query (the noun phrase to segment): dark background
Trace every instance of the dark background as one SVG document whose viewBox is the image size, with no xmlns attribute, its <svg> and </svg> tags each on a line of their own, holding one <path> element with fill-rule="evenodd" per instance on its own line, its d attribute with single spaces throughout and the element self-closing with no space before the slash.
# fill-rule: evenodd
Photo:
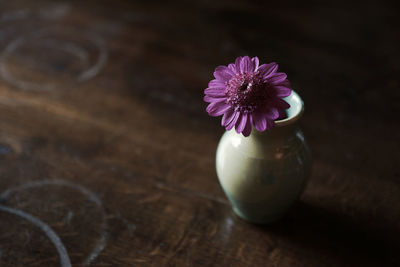
<svg viewBox="0 0 400 267">
<path fill-rule="evenodd" d="M 395 2 L 380 1 L 188 1 L 0 1 L 0 182 L 0 266 L 57 266 L 63 263 L 54 243 L 43 228 L 32 222 L 32 215 L 51 228 L 61 241 L 72 265 L 113 266 L 400 266 L 400 233 L 399 110 L 400 33 L 398 27 L 399 9 Z M 300 200 L 283 220 L 273 225 L 259 226 L 246 223 L 235 216 L 218 183 L 215 171 L 215 150 L 223 130 L 218 119 L 206 115 L 203 93 L 215 67 L 228 64 L 241 55 L 258 56 L 263 63 L 277 61 L 305 103 L 306 109 L 301 125 L 313 153 L 313 171 L 307 187 Z"/>
</svg>

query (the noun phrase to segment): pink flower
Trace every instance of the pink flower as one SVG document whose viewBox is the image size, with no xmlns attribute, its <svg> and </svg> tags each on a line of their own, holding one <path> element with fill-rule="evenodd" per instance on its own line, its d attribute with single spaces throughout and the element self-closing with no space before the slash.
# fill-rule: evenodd
<svg viewBox="0 0 400 267">
<path fill-rule="evenodd" d="M 278 64 L 272 63 L 259 65 L 259 61 L 258 57 L 238 57 L 235 62 L 226 66 L 218 66 L 215 70 L 214 75 L 215 79 L 210 81 L 207 89 L 204 90 L 204 101 L 210 103 L 206 109 L 209 115 L 214 116 L 218 116 L 223 115 L 221 123 L 228 131 L 235 127 L 237 133 L 241 133 L 245 136 L 250 136 L 253 124 L 257 131 L 263 132 L 267 129 L 272 129 L 275 125 L 274 121 L 284 114 L 284 110 L 291 106 L 281 98 L 288 97 L 291 93 L 291 88 L 286 74 L 282 72 L 277 72 Z"/>
</svg>

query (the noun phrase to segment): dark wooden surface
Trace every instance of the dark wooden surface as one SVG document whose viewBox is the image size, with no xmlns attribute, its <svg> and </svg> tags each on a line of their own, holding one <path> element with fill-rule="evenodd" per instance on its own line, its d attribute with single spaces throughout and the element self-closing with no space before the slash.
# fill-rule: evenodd
<svg viewBox="0 0 400 267">
<path fill-rule="evenodd" d="M 0 266 L 58 266 L 69 261 L 75 266 L 399 266 L 400 211 L 399 126 L 400 68 L 398 8 L 387 1 L 333 1 L 327 3 L 296 1 L 287 4 L 265 1 L 85 1 L 66 2 L 46 1 L 0 1 L 0 36 Z M 223 130 L 218 120 L 207 116 L 201 97 L 216 65 L 230 63 L 238 55 L 259 56 L 263 62 L 277 61 L 305 102 L 307 108 L 301 124 L 313 152 L 314 168 L 307 187 L 299 202 L 282 221 L 270 226 L 258 226 L 246 223 L 235 216 L 218 183 L 214 165 L 215 150 Z"/>
</svg>

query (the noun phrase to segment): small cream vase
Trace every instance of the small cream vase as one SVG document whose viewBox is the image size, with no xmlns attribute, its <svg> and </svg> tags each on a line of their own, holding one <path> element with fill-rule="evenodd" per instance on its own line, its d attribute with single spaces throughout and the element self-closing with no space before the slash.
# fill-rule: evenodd
<svg viewBox="0 0 400 267">
<path fill-rule="evenodd" d="M 236 214 L 247 221 L 255 223 L 269 223 L 280 219 L 298 198 L 304 188 L 311 166 L 310 152 L 302 132 L 298 126 L 298 121 L 304 110 L 304 105 L 298 94 L 292 90 L 292 94 L 284 99 L 292 106 L 287 111 L 287 118 L 276 121 L 276 127 L 269 131 L 259 132 L 253 128 L 252 132 L 248 138 L 232 130 L 225 132 L 218 145 L 216 156 L 216 168 L 219 181 L 231 203 Z"/>
</svg>

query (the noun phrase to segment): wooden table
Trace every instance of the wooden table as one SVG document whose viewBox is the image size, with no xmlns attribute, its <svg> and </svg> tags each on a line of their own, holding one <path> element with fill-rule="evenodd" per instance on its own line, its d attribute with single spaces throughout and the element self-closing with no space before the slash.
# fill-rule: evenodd
<svg viewBox="0 0 400 267">
<path fill-rule="evenodd" d="M 248 266 L 400 266 L 400 212 L 399 131 L 400 64 L 398 14 L 394 5 L 377 0 L 358 3 L 339 1 L 328 4 L 295 1 L 291 4 L 262 1 L 85 1 L 57 2 L 56 1 L 1 1 L 0 37 L 0 266 L 9 266 Z M 259 56 L 263 62 L 277 61 L 305 102 L 307 108 L 301 124 L 313 152 L 314 166 L 308 185 L 299 202 L 283 220 L 273 225 L 259 226 L 247 223 L 235 216 L 219 185 L 215 171 L 215 149 L 224 130 L 217 119 L 207 116 L 202 95 L 216 65 L 231 63 L 237 55 Z"/>
</svg>

